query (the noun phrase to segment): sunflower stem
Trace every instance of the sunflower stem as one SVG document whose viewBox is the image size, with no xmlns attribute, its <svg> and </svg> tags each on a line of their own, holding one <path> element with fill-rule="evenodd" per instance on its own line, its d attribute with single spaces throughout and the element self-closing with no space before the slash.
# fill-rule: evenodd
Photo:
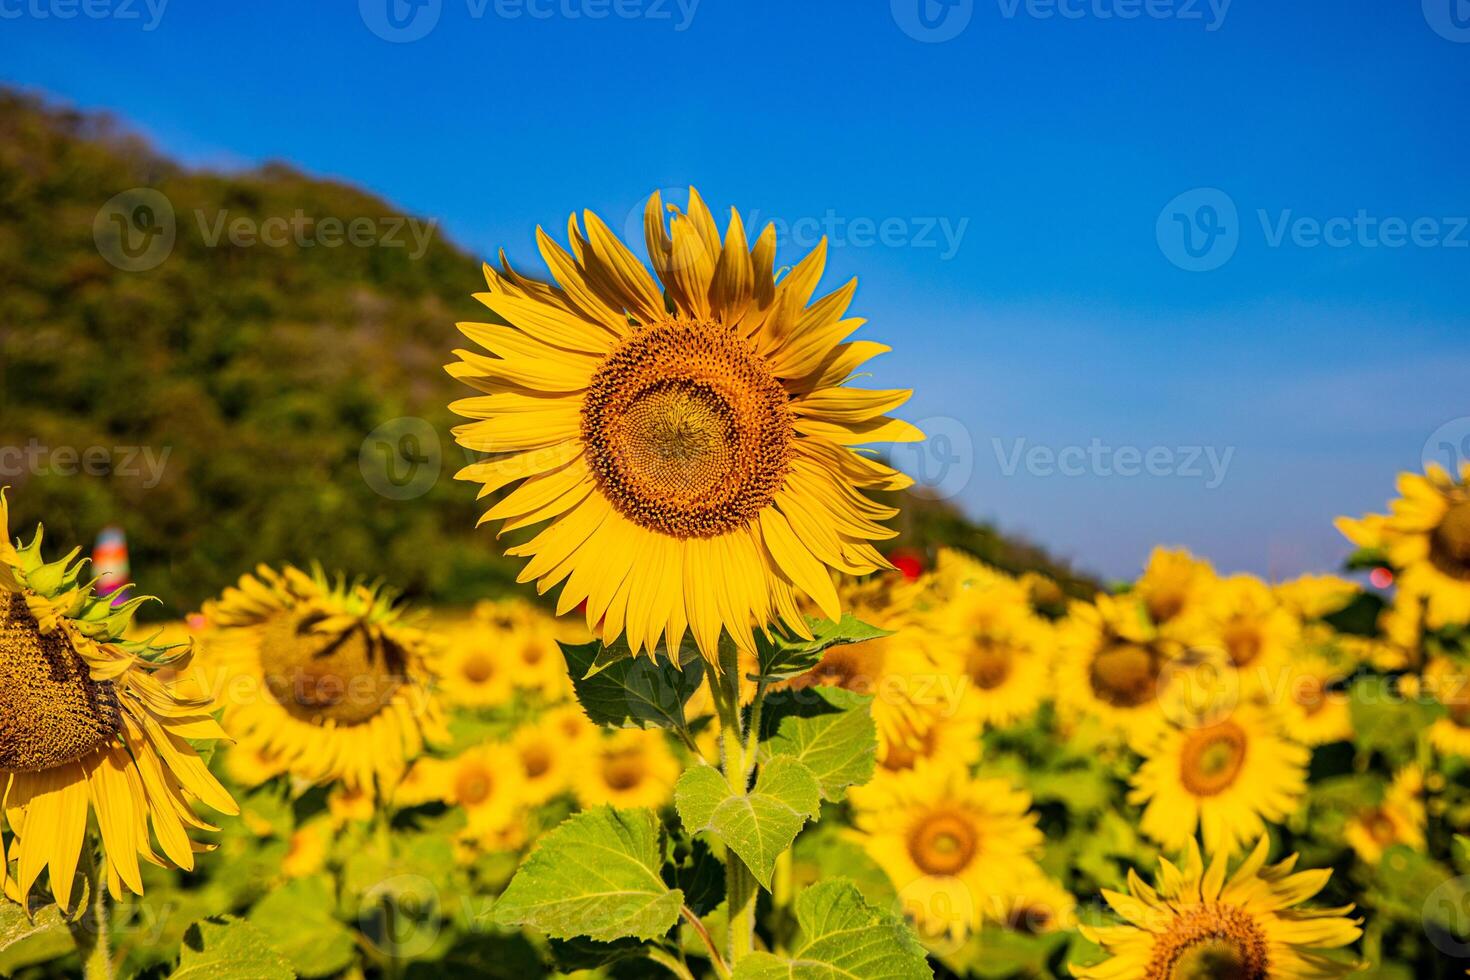
<svg viewBox="0 0 1470 980">
<path fill-rule="evenodd" d="M 109 941 L 105 885 L 101 881 L 96 860 L 91 845 L 82 848 L 82 869 L 88 888 L 88 905 L 76 921 L 69 924 L 70 933 L 81 957 L 84 980 L 111 980 L 113 974 Z"/>
<path fill-rule="evenodd" d="M 721 731 L 724 772 L 731 792 L 742 796 L 747 795 L 750 771 L 742 726 L 738 653 L 733 644 L 722 637 L 720 645 L 720 674 L 713 686 L 716 696 Z M 757 884 L 753 875 L 737 854 L 727 850 L 726 859 L 727 905 L 729 920 L 728 960 L 732 969 L 746 956 L 754 951 L 755 919 Z M 759 709 L 753 708 L 753 717 Z"/>
<path fill-rule="evenodd" d="M 644 956 L 651 961 L 662 966 L 681 980 L 696 980 L 686 965 L 667 951 L 657 947 L 650 947 L 644 951 Z"/>
</svg>

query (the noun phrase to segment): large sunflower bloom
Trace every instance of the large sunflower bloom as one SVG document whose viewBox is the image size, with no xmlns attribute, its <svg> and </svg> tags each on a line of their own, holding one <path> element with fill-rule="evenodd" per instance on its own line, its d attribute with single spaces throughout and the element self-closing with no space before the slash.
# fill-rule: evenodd
<svg viewBox="0 0 1470 980">
<path fill-rule="evenodd" d="M 43 870 L 48 870 L 51 893 L 59 907 L 70 909 L 76 868 L 87 837 L 89 810 L 95 812 L 104 848 L 107 889 L 117 899 L 124 889 L 142 894 L 139 855 L 152 863 L 192 870 L 198 844 L 190 839 L 188 829 L 214 830 L 194 813 L 196 799 L 225 814 L 238 814 L 236 803 L 205 767 L 189 740 L 223 739 L 224 733 L 211 715 L 215 703 L 193 684 L 165 680 L 165 670 L 183 671 L 192 656 L 192 645 L 169 648 L 123 638 L 141 598 L 117 607 L 93 594 L 74 553 L 48 565 L 41 556 L 42 531 L 19 550 L 10 542 L 8 502 L 0 490 L 0 724 L 0 785 L 4 794 L 4 821 L 11 839 L 0 833 L 0 882 L 8 896 L 29 905 L 32 888 Z M 154 852 L 148 825 L 164 855 Z M 8 860 L 18 862 L 13 880 Z"/>
<path fill-rule="evenodd" d="M 1301 908 L 1300 904 L 1320 892 L 1331 876 L 1328 870 L 1296 872 L 1296 855 L 1277 864 L 1266 866 L 1269 841 L 1263 837 L 1249 856 L 1227 878 L 1227 855 L 1217 852 L 1206 869 L 1197 844 L 1191 841 L 1182 868 L 1163 859 L 1156 887 L 1150 887 L 1134 873 L 1129 874 L 1129 895 L 1106 890 L 1103 897 L 1129 924 L 1110 927 L 1079 927 L 1086 938 L 1103 947 L 1110 957 L 1092 966 L 1072 966 L 1072 973 L 1081 980 L 1208 980 L 1229 977 L 1251 980 L 1303 980 L 1342 977 L 1357 970 L 1355 965 L 1328 958 L 1317 951 L 1345 947 L 1362 935 L 1358 921 L 1347 918 L 1353 907 Z"/>
<path fill-rule="evenodd" d="M 327 580 L 320 571 L 310 576 L 289 565 L 281 573 L 263 565 L 205 608 L 212 627 L 204 642 L 207 660 L 219 690 L 228 691 L 224 727 L 248 749 L 267 752 L 293 775 L 318 783 L 340 782 L 371 797 L 379 790 L 390 793 L 410 762 L 422 752 L 426 743 L 447 740 L 437 695 L 430 687 L 435 681 L 428 635 L 402 623 L 402 609 L 378 589 Z"/>
<path fill-rule="evenodd" d="M 1130 596 L 1098 595 L 1093 603 L 1073 602 L 1067 617 L 1057 626 L 1057 664 L 1056 693 L 1063 721 L 1072 722 L 1081 717 L 1094 716 L 1108 729 L 1132 741 L 1146 741 L 1166 720 L 1163 695 L 1177 674 L 1171 672 L 1185 651 L 1180 643 L 1158 636 L 1141 602 Z"/>
<path fill-rule="evenodd" d="M 458 474 L 483 486 L 482 497 L 519 481 L 481 520 L 502 522 L 501 533 L 545 523 L 539 533 L 506 553 L 528 559 L 518 578 L 544 593 L 561 583 L 558 615 L 586 602 L 586 618 L 608 644 L 626 633 L 633 651 L 678 647 L 686 629 L 712 663 L 723 629 L 744 649 L 754 650 L 753 630 L 780 620 L 799 635 L 810 635 L 800 608 L 803 594 L 833 620 L 842 610 L 829 570 L 862 575 L 890 566 L 871 544 L 894 533 L 877 523 L 895 514 L 859 492 L 905 488 L 911 480 L 848 447 L 923 438 L 913 426 L 884 415 L 907 401 L 910 392 L 845 388 L 858 365 L 889 349 L 875 342 L 846 340 L 864 321 L 845 316 L 856 281 L 811 303 L 825 263 L 825 242 L 778 280 L 774 270 L 776 234 L 769 225 L 750 248 L 738 214 L 733 213 L 723 243 L 708 208 L 692 189 L 687 214 L 675 212 L 667 229 L 660 195 L 650 198 L 644 227 L 656 280 L 594 213 L 569 222 L 570 253 L 538 229 L 538 243 L 555 285 L 485 267 L 489 291 L 477 297 L 495 313 L 495 322 L 459 324 L 463 333 L 493 356 L 461 349 L 447 371 L 484 394 L 455 403 L 454 410 L 473 421 L 454 430 L 465 448 L 493 455 Z"/>
</svg>

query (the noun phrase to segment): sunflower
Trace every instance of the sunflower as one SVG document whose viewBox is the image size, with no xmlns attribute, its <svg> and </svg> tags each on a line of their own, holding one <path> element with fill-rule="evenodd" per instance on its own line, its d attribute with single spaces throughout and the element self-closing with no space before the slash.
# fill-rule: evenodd
<svg viewBox="0 0 1470 980">
<path fill-rule="evenodd" d="M 86 842 L 90 811 L 95 813 L 104 849 L 107 890 L 118 900 L 124 889 L 142 894 L 139 857 L 192 871 L 195 851 L 204 847 L 188 837 L 188 829 L 214 830 L 194 813 L 194 799 L 230 816 L 239 808 L 198 756 L 190 741 L 226 737 L 211 714 L 217 706 L 196 684 L 159 677 L 163 669 L 184 669 L 193 653 L 192 645 L 169 648 L 123 637 L 142 598 L 117 606 L 95 595 L 74 552 L 51 564 L 42 560 L 40 527 L 29 545 L 17 548 L 10 541 L 8 502 L 0 489 L 0 688 L 0 779 L 4 802 L 0 836 L 0 888 L 29 908 L 33 886 L 46 869 L 56 905 L 70 910 L 77 866 Z M 165 857 L 152 851 L 149 823 Z M 18 862 L 12 880 L 9 860 Z"/>
<path fill-rule="evenodd" d="M 942 546 L 938 551 L 933 570 L 922 576 L 911 590 L 933 607 L 941 607 L 947 604 L 963 589 L 991 586 L 1005 586 L 1016 582 L 1011 577 L 961 550 Z"/>
<path fill-rule="evenodd" d="M 327 795 L 328 813 L 335 826 L 340 828 L 352 823 L 367 823 L 372 821 L 377 812 L 375 798 L 361 787 L 338 784 Z"/>
<path fill-rule="evenodd" d="M 532 806 L 544 803 L 568 788 L 572 768 L 581 761 L 568 749 L 555 722 L 544 719 L 539 722 L 522 726 L 512 735 L 511 746 L 521 771 L 523 786 L 522 795 L 525 802 Z"/>
<path fill-rule="evenodd" d="M 898 741 L 880 737 L 877 778 L 884 778 L 885 774 L 912 769 L 922 761 L 951 764 L 967 769 L 979 760 L 982 748 L 980 735 L 982 724 L 976 700 L 963 698 L 957 702 L 930 706 L 915 715 L 907 738 Z"/>
<path fill-rule="evenodd" d="M 1232 854 L 1262 833 L 1266 822 L 1280 822 L 1296 810 L 1305 792 L 1309 750 L 1280 736 L 1270 716 L 1259 705 L 1243 704 L 1227 715 L 1199 727 L 1168 726 L 1145 752 L 1145 760 L 1133 776 L 1129 803 L 1146 805 L 1140 824 L 1141 831 L 1170 849 L 1182 849 L 1199 828 L 1208 851 Z"/>
<path fill-rule="evenodd" d="M 1402 845 L 1421 851 L 1425 848 L 1426 814 L 1423 773 L 1417 764 L 1409 764 L 1396 773 L 1381 803 L 1358 813 L 1348 821 L 1343 837 L 1363 862 L 1376 867 L 1388 847 Z"/>
<path fill-rule="evenodd" d="M 532 538 L 506 552 L 529 560 L 519 575 L 543 593 L 562 582 L 558 614 L 586 602 L 586 620 L 609 644 L 626 632 L 632 651 L 678 648 L 687 629 L 711 663 L 723 628 L 740 648 L 754 651 L 753 629 L 779 620 L 798 635 L 810 635 L 799 601 L 804 593 L 830 619 L 842 612 L 829 569 L 861 576 L 891 566 L 871 544 L 895 534 L 879 523 L 895 514 L 860 491 L 904 489 L 912 480 L 849 447 L 922 439 L 915 427 L 884 415 L 906 402 L 911 392 L 846 388 L 858 365 L 889 349 L 871 341 L 845 341 L 864 321 L 844 317 L 856 281 L 811 304 L 826 258 L 825 241 L 778 281 L 774 269 L 776 232 L 768 225 L 751 249 L 738 214 L 733 212 L 723 243 L 707 206 L 691 188 L 687 214 L 673 210 L 670 230 L 659 194 L 649 200 L 644 230 L 657 281 L 594 213 L 585 213 L 586 236 L 574 216 L 569 223 L 571 254 L 538 229 L 538 244 L 556 285 L 485 267 L 489 291 L 478 296 L 498 322 L 459 324 L 462 333 L 495 356 L 461 350 L 448 372 L 483 393 L 452 406 L 471 421 L 454 432 L 465 449 L 495 454 L 462 470 L 459 477 L 483 484 L 482 496 L 522 481 L 483 515 L 507 531 L 550 522 Z"/>
<path fill-rule="evenodd" d="M 1196 558 L 1184 549 L 1155 548 L 1143 574 L 1134 587 L 1133 593 L 1140 599 L 1149 618 L 1160 634 L 1189 645 L 1209 638 L 1208 617 L 1210 600 L 1218 580 L 1215 572 L 1208 562 Z"/>
<path fill-rule="evenodd" d="M 1444 656 L 1434 657 L 1425 669 L 1423 677 L 1423 689 L 1446 708 L 1446 716 L 1438 719 L 1429 727 L 1429 740 L 1442 755 L 1470 758 L 1470 673 L 1463 664 Z"/>
<path fill-rule="evenodd" d="M 549 701 L 563 700 L 571 689 L 565 661 L 560 651 L 557 634 L 552 621 L 544 617 L 539 617 L 530 623 L 501 635 L 499 641 L 505 669 L 509 672 L 515 687 L 535 692 Z"/>
<path fill-rule="evenodd" d="M 1432 629 L 1470 623 L 1470 461 L 1465 462 L 1457 479 L 1440 466 L 1431 464 L 1423 475 L 1402 473 L 1396 483 L 1401 496 L 1390 504 L 1390 512 L 1376 529 L 1388 562 L 1399 570 L 1398 582 L 1401 594 L 1423 598 L 1426 603 L 1426 623 Z M 1348 521 L 1339 521 L 1339 528 L 1351 538 L 1364 536 L 1361 528 Z"/>
<path fill-rule="evenodd" d="M 427 635 L 402 623 L 402 610 L 376 588 L 328 582 L 319 570 L 311 576 L 289 566 L 279 573 L 263 565 L 205 608 L 213 627 L 204 644 L 218 689 L 231 692 L 224 714 L 225 727 L 248 750 L 272 753 L 294 776 L 319 783 L 340 782 L 373 795 L 375 785 L 387 794 L 428 741 L 447 740 L 436 695 L 431 690 L 430 644 Z"/>
<path fill-rule="evenodd" d="M 1265 690 L 1280 681 L 1285 663 L 1301 632 L 1300 622 L 1276 597 L 1266 584 L 1253 576 L 1237 575 L 1219 582 L 1211 595 L 1209 616 L 1210 630 L 1222 650 L 1228 655 L 1243 695 L 1250 696 Z"/>
<path fill-rule="evenodd" d="M 1014 788 L 1005 778 L 974 779 L 956 765 L 925 763 L 849 791 L 854 813 L 854 837 L 886 872 L 923 936 L 959 939 L 980 927 L 987 911 L 996 909 L 995 897 L 1013 893 L 1042 873 L 1035 862 L 1044 841 L 1028 794 Z"/>
<path fill-rule="evenodd" d="M 569 703 L 548 710 L 542 714 L 540 723 L 549 731 L 554 733 L 561 750 L 570 756 L 578 756 L 591 748 L 599 737 L 601 730 L 587 716 L 579 704 Z"/>
<path fill-rule="evenodd" d="M 442 685 L 445 700 L 454 705 L 471 708 L 494 708 L 506 704 L 514 695 L 515 669 L 500 644 L 500 637 L 480 623 L 473 621 L 448 633 L 442 663 Z"/>
<path fill-rule="evenodd" d="M 986 584 L 969 582 L 957 589 L 947 607 L 936 616 L 941 664 L 965 682 L 957 698 L 972 707 L 980 723 L 994 727 L 1004 727 L 1031 716 L 1043 700 L 1050 674 L 1053 630 L 1032 611 L 1026 589 L 1014 580 L 1004 579 Z"/>
<path fill-rule="evenodd" d="M 1352 671 L 1350 667 L 1338 666 L 1322 654 L 1314 652 L 1298 652 L 1286 666 L 1279 714 L 1285 733 L 1298 742 L 1313 747 L 1333 742 L 1351 740 L 1354 736 L 1350 699 L 1347 693 L 1338 686 Z"/>
<path fill-rule="evenodd" d="M 1166 718 L 1161 696 L 1172 675 L 1171 670 L 1184 651 L 1180 643 L 1160 637 L 1153 629 L 1141 602 L 1133 597 L 1100 595 L 1091 603 L 1074 602 L 1066 619 L 1058 625 L 1056 695 L 1065 719 L 1096 717 L 1106 729 L 1134 741 L 1145 740 L 1164 723 Z"/>
<path fill-rule="evenodd" d="M 987 917 L 1004 925 L 1007 929 L 1029 935 L 1039 935 L 1076 928 L 1076 898 L 1059 883 L 1041 873 L 1025 880 L 1010 890 L 996 896 L 992 902 L 993 908 Z"/>
<path fill-rule="evenodd" d="M 663 807 L 672 797 L 674 785 L 682 770 L 661 731 L 629 729 L 614 732 L 604 738 L 593 748 L 591 757 L 578 763 L 573 778 L 573 787 L 583 809 L 605 804 L 618 808 Z"/>
<path fill-rule="evenodd" d="M 223 765 L 225 774 L 237 785 L 246 788 L 253 788 L 285 773 L 285 767 L 274 755 L 261 746 L 247 747 L 235 745 L 225 751 Z"/>
<path fill-rule="evenodd" d="M 1292 580 L 1276 584 L 1273 589 L 1278 600 L 1301 620 L 1318 620 L 1346 608 L 1363 591 L 1358 584 L 1334 575 L 1304 575 Z"/>
<path fill-rule="evenodd" d="M 282 860 L 281 869 L 283 875 L 288 878 L 301 878 L 319 873 L 325 867 L 335 832 L 331 819 L 318 817 L 296 828 L 288 841 L 286 854 Z"/>
<path fill-rule="evenodd" d="M 1145 884 L 1133 871 L 1129 875 L 1129 895 L 1105 889 L 1104 898 L 1129 924 L 1109 927 L 1079 927 L 1085 937 L 1103 948 L 1110 957 L 1091 966 L 1072 966 L 1072 974 L 1082 980 L 1298 980 L 1343 977 L 1359 967 L 1328 958 L 1318 951 L 1345 947 L 1362 935 L 1359 922 L 1347 917 L 1353 906 L 1334 908 L 1299 908 L 1300 904 L 1320 892 L 1330 878 L 1327 870 L 1294 873 L 1296 855 L 1276 865 L 1266 866 L 1269 842 L 1266 837 L 1228 878 L 1227 855 L 1217 852 L 1206 869 L 1197 844 L 1191 840 L 1182 868 L 1162 859 L 1156 888 Z"/>
<path fill-rule="evenodd" d="M 468 831 L 472 834 L 497 831 L 517 823 L 523 808 L 525 786 L 519 759 L 511 746 L 501 743 L 487 743 L 467 750 L 430 768 L 440 800 L 464 810 L 467 818 Z"/>
</svg>

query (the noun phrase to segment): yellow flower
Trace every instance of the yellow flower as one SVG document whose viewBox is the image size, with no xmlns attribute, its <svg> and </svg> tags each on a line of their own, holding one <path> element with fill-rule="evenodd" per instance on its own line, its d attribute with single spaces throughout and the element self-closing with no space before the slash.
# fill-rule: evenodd
<svg viewBox="0 0 1470 980">
<path fill-rule="evenodd" d="M 373 819 L 376 811 L 374 797 L 359 786 L 337 785 L 327 795 L 328 812 L 334 825 L 339 828 L 351 822 L 367 823 Z"/>
<path fill-rule="evenodd" d="M 551 621 L 545 618 L 539 618 L 533 622 L 502 635 L 499 641 L 506 666 L 516 687 L 536 692 L 548 700 L 562 700 L 571 690 L 565 661 L 558 645 L 556 631 Z"/>
<path fill-rule="evenodd" d="M 1073 603 L 1067 618 L 1057 626 L 1057 661 L 1056 695 L 1065 720 L 1091 716 L 1102 722 L 1105 728 L 1132 741 L 1145 740 L 1166 721 L 1161 696 L 1171 677 L 1170 670 L 1182 652 L 1181 644 L 1157 636 L 1139 599 L 1099 595 L 1093 603 Z"/>
<path fill-rule="evenodd" d="M 460 323 L 462 332 L 494 357 L 461 349 L 449 373 L 482 393 L 452 406 L 470 421 L 455 430 L 465 448 L 495 455 L 460 472 L 490 493 L 519 482 L 484 515 L 506 531 L 546 524 L 532 539 L 507 551 L 528 561 L 519 576 L 543 593 L 560 584 L 559 615 L 586 601 L 586 620 L 609 643 L 626 633 L 633 651 L 678 647 L 686 628 L 712 663 L 722 629 L 743 649 L 754 650 L 753 628 L 781 621 L 798 634 L 809 633 L 800 605 L 803 593 L 833 620 L 842 610 L 828 570 L 863 576 L 889 565 L 871 543 L 894 535 L 878 523 L 896 512 L 864 497 L 860 491 L 901 489 L 913 481 L 849 447 L 923 438 L 913 426 L 885 415 L 908 400 L 908 390 L 870 391 L 844 387 L 859 365 L 888 348 L 870 341 L 843 342 L 863 321 L 844 317 L 856 281 L 811 304 L 825 262 L 826 242 L 778 281 L 774 272 L 776 234 L 769 225 L 751 249 L 735 212 L 723 242 L 705 202 L 691 189 L 687 214 L 673 211 L 671 232 L 658 194 L 649 201 L 644 229 L 656 279 L 593 213 L 585 213 L 586 235 L 574 216 L 569 224 L 570 253 L 538 230 L 538 243 L 555 285 L 485 267 L 489 291 L 478 296 L 502 323 Z"/>
<path fill-rule="evenodd" d="M 1432 659 L 1424 671 L 1423 684 L 1425 690 L 1447 709 L 1447 716 L 1435 721 L 1429 728 L 1429 740 L 1442 755 L 1470 758 L 1470 669 L 1458 662 L 1442 655 Z"/>
<path fill-rule="evenodd" d="M 974 779 L 956 766 L 924 763 L 850 791 L 855 826 L 854 837 L 891 879 L 907 912 L 925 937 L 959 939 L 979 928 L 987 912 L 998 913 L 997 896 L 1013 894 L 1041 874 L 1035 860 L 1044 841 L 1028 794 L 1016 789 L 1006 779 Z"/>
<path fill-rule="evenodd" d="M 1133 592 L 1143 604 L 1144 608 L 1160 635 L 1190 645 L 1209 637 L 1208 622 L 1209 605 L 1217 582 L 1216 574 L 1208 562 L 1196 558 L 1184 549 L 1155 548 L 1143 575 L 1135 585 Z"/>
<path fill-rule="evenodd" d="M 1424 800 L 1424 782 L 1422 770 L 1415 764 L 1408 764 L 1396 774 L 1381 804 L 1361 811 L 1350 819 L 1344 831 L 1344 838 L 1364 863 L 1377 867 L 1387 847 L 1401 844 L 1421 851 L 1425 847 L 1426 811 Z"/>
<path fill-rule="evenodd" d="M 501 644 L 501 636 L 475 620 L 447 634 L 444 657 L 442 661 L 444 697 L 454 705 L 473 708 L 491 708 L 500 706 L 510 701 L 514 692 L 514 668 Z"/>
<path fill-rule="evenodd" d="M 1199 829 L 1207 851 L 1232 854 L 1263 833 L 1266 822 L 1280 822 L 1296 810 L 1305 792 L 1309 750 L 1281 737 L 1267 712 L 1255 704 L 1242 704 L 1229 714 L 1198 727 L 1169 726 L 1145 752 L 1145 760 L 1133 777 L 1129 803 L 1146 805 L 1140 825 L 1142 832 L 1172 850 L 1181 850 Z"/>
<path fill-rule="evenodd" d="M 1276 584 L 1273 590 L 1279 601 L 1289 610 L 1302 620 L 1317 620 L 1344 609 L 1361 593 L 1362 589 L 1358 584 L 1334 575 L 1304 575 L 1292 580 Z"/>
<path fill-rule="evenodd" d="M 1401 596 L 1421 597 L 1427 602 L 1426 623 L 1432 629 L 1470 623 L 1470 462 L 1466 462 L 1458 478 L 1453 478 L 1444 468 L 1431 464 L 1424 475 L 1401 473 L 1397 483 L 1400 497 L 1390 503 L 1390 512 L 1376 528 L 1389 563 L 1399 570 L 1398 582 Z M 1361 528 L 1342 520 L 1338 526 L 1350 537 L 1361 534 Z"/>
<path fill-rule="evenodd" d="M 1104 898 L 1129 924 L 1109 927 L 1080 926 L 1083 936 L 1103 947 L 1109 957 L 1098 964 L 1070 968 L 1078 980 L 1217 980 L 1222 977 L 1255 980 L 1300 980 L 1346 976 L 1358 967 L 1329 960 L 1318 951 L 1345 947 L 1362 935 L 1358 922 L 1346 917 L 1353 907 L 1322 909 L 1298 908 L 1326 885 L 1331 871 L 1294 872 L 1296 856 L 1267 867 L 1269 841 L 1263 837 L 1251 853 L 1228 878 L 1227 854 L 1216 853 L 1207 868 L 1192 839 L 1182 868 L 1162 859 L 1156 887 L 1151 887 L 1130 871 L 1128 894 L 1104 890 Z"/>
<path fill-rule="evenodd" d="M 463 810 L 466 814 L 470 831 L 475 833 L 501 830 L 518 820 L 524 804 L 524 781 L 518 758 L 510 746 L 498 742 L 469 749 L 430 768 L 436 779 L 440 799 Z"/>
<path fill-rule="evenodd" d="M 138 856 L 192 871 L 197 844 L 188 837 L 189 828 L 212 829 L 194 813 L 196 799 L 225 814 L 239 813 L 234 800 L 210 773 L 190 742 L 226 737 L 212 716 L 217 706 L 196 683 L 159 676 L 167 669 L 182 673 L 193 653 L 192 644 L 170 649 L 123 638 L 141 598 L 116 608 L 92 593 L 74 553 L 48 565 L 41 556 L 42 531 L 19 550 L 10 541 L 8 502 L 0 489 L 0 691 L 0 776 L 9 841 L 0 832 L 0 889 L 29 907 L 33 884 L 47 870 L 52 894 L 58 906 L 70 910 L 76 869 L 88 836 L 89 812 L 94 812 L 104 848 L 106 886 L 115 899 L 125 890 L 143 893 Z M 153 853 L 149 824 L 164 856 Z M 8 859 L 17 861 L 16 877 L 12 879 Z"/>
<path fill-rule="evenodd" d="M 994 727 L 1009 725 L 1033 715 L 1045 695 L 1052 664 L 1053 629 L 1032 612 L 1025 588 L 1013 579 L 1003 578 L 986 583 L 969 583 L 957 589 L 948 605 L 934 617 L 941 665 L 964 681 L 957 700 L 972 709 L 981 723 Z"/>
<path fill-rule="evenodd" d="M 263 565 L 205 608 L 213 628 L 204 645 L 214 684 L 226 694 L 224 725 L 246 750 L 271 754 L 296 777 L 320 783 L 339 782 L 372 795 L 377 787 L 387 793 L 428 741 L 447 739 L 436 694 L 427 636 L 401 622 L 401 611 L 375 589 L 329 583 L 319 571 L 311 577 L 290 566 L 279 573 Z"/>
<path fill-rule="evenodd" d="M 596 743 L 601 730 L 587 716 L 579 704 L 572 703 L 549 709 L 542 716 L 542 724 L 550 731 L 554 732 L 563 752 L 574 758 L 580 758 Z"/>
<path fill-rule="evenodd" d="M 576 795 L 583 809 L 608 803 L 617 808 L 659 808 L 670 801 L 681 768 L 661 731 L 629 729 L 613 732 L 592 748 L 592 754 L 574 768 L 573 782 Z"/>
<path fill-rule="evenodd" d="M 1350 667 L 1337 666 L 1324 656 L 1313 652 L 1299 652 L 1285 668 L 1285 683 L 1281 695 L 1279 716 L 1286 734 L 1302 744 L 1313 747 L 1337 741 L 1352 740 L 1354 733 L 1349 695 L 1335 686 L 1352 671 Z"/>
<path fill-rule="evenodd" d="M 1002 924 L 1010 930 L 1030 935 L 1039 935 L 1076 928 L 1076 898 L 1057 882 L 1043 874 L 1038 874 L 1025 880 L 1010 890 L 997 895 L 992 901 L 993 909 L 986 917 Z"/>
<path fill-rule="evenodd" d="M 253 788 L 284 773 L 286 767 L 262 746 L 248 747 L 234 744 L 223 753 L 223 769 L 230 779 L 242 787 Z"/>
<path fill-rule="evenodd" d="M 1241 695 L 1252 696 L 1280 682 L 1287 658 L 1299 638 L 1301 629 L 1299 620 L 1281 604 L 1268 586 L 1252 576 L 1238 575 L 1219 582 L 1210 598 L 1209 627 L 1212 637 L 1227 654 L 1236 673 Z"/>
<path fill-rule="evenodd" d="M 289 839 L 287 852 L 282 862 L 282 873 L 289 878 L 298 878 L 316 874 L 324 868 L 334 833 L 331 819 L 318 818 L 302 825 L 296 829 Z"/>
<path fill-rule="evenodd" d="M 885 774 L 912 769 L 922 761 L 941 762 L 958 766 L 967 770 L 980 759 L 981 751 L 981 721 L 974 699 L 961 699 L 958 703 L 933 705 L 918 713 L 907 737 L 899 741 L 880 737 L 879 742 L 877 778 L 884 778 Z"/>
<path fill-rule="evenodd" d="M 522 797 L 525 803 L 532 806 L 544 803 L 567 789 L 573 767 L 581 760 L 560 737 L 558 726 L 554 720 L 544 719 L 537 723 L 524 725 L 512 735 L 511 745 L 520 767 L 523 781 Z"/>
</svg>

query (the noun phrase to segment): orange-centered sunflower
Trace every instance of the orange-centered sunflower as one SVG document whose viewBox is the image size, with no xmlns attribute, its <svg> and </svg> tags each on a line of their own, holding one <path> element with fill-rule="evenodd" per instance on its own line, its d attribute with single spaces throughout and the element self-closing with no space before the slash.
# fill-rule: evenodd
<svg viewBox="0 0 1470 980">
<path fill-rule="evenodd" d="M 104 847 L 107 888 L 118 899 L 123 889 L 142 894 L 139 855 L 151 862 L 193 870 L 195 851 L 205 847 L 189 838 L 190 829 L 214 830 L 194 813 L 195 800 L 231 816 L 239 812 L 233 800 L 208 770 L 189 741 L 224 738 L 224 733 L 210 715 L 216 705 L 193 685 L 165 680 L 165 671 L 184 671 L 193 653 L 192 645 L 172 649 L 123 638 L 141 598 L 117 607 L 93 594 L 74 553 L 48 564 L 40 557 L 41 531 L 20 550 L 10 543 L 7 501 L 0 490 L 0 703 L 0 784 L 10 839 L 0 835 L 0 883 L 10 898 L 29 904 L 33 885 L 47 868 L 52 895 L 59 907 L 70 908 L 79 859 L 86 842 L 89 810 L 94 812 Z M 164 854 L 154 853 L 148 825 Z M 16 879 L 10 876 L 9 860 L 17 862 Z"/>
<path fill-rule="evenodd" d="M 776 233 L 769 225 L 751 248 L 735 212 L 722 241 L 709 209 L 691 188 L 687 214 L 673 209 L 669 226 L 659 194 L 649 200 L 645 221 L 647 245 L 657 280 L 594 213 L 569 222 L 570 253 L 538 229 L 538 244 L 555 284 L 526 279 L 508 268 L 485 270 L 489 291 L 476 296 L 495 313 L 494 323 L 459 323 L 460 330 L 491 356 L 461 349 L 447 371 L 484 394 L 456 402 L 453 409 L 473 421 L 454 430 L 463 447 L 490 455 L 458 474 L 483 486 L 482 497 L 518 482 L 482 519 L 502 522 L 502 532 L 545 523 L 536 537 L 507 551 L 528 560 L 519 577 L 544 592 L 560 584 L 559 615 L 585 601 L 587 620 L 609 644 L 625 633 L 634 652 L 679 644 L 686 630 L 712 662 L 722 629 L 749 651 L 754 629 L 780 620 L 798 634 L 809 635 L 800 608 L 803 593 L 834 620 L 842 609 L 829 569 L 860 576 L 890 566 L 870 543 L 893 536 L 880 522 L 895 514 L 859 491 L 903 489 L 911 480 L 849 447 L 923 438 L 913 426 L 885 415 L 908 400 L 909 390 L 863 390 L 844 387 L 860 365 L 889 348 L 871 341 L 846 340 L 864 321 L 845 316 L 856 281 L 812 303 L 825 261 L 825 242 L 782 277 L 775 273 Z"/>
</svg>

